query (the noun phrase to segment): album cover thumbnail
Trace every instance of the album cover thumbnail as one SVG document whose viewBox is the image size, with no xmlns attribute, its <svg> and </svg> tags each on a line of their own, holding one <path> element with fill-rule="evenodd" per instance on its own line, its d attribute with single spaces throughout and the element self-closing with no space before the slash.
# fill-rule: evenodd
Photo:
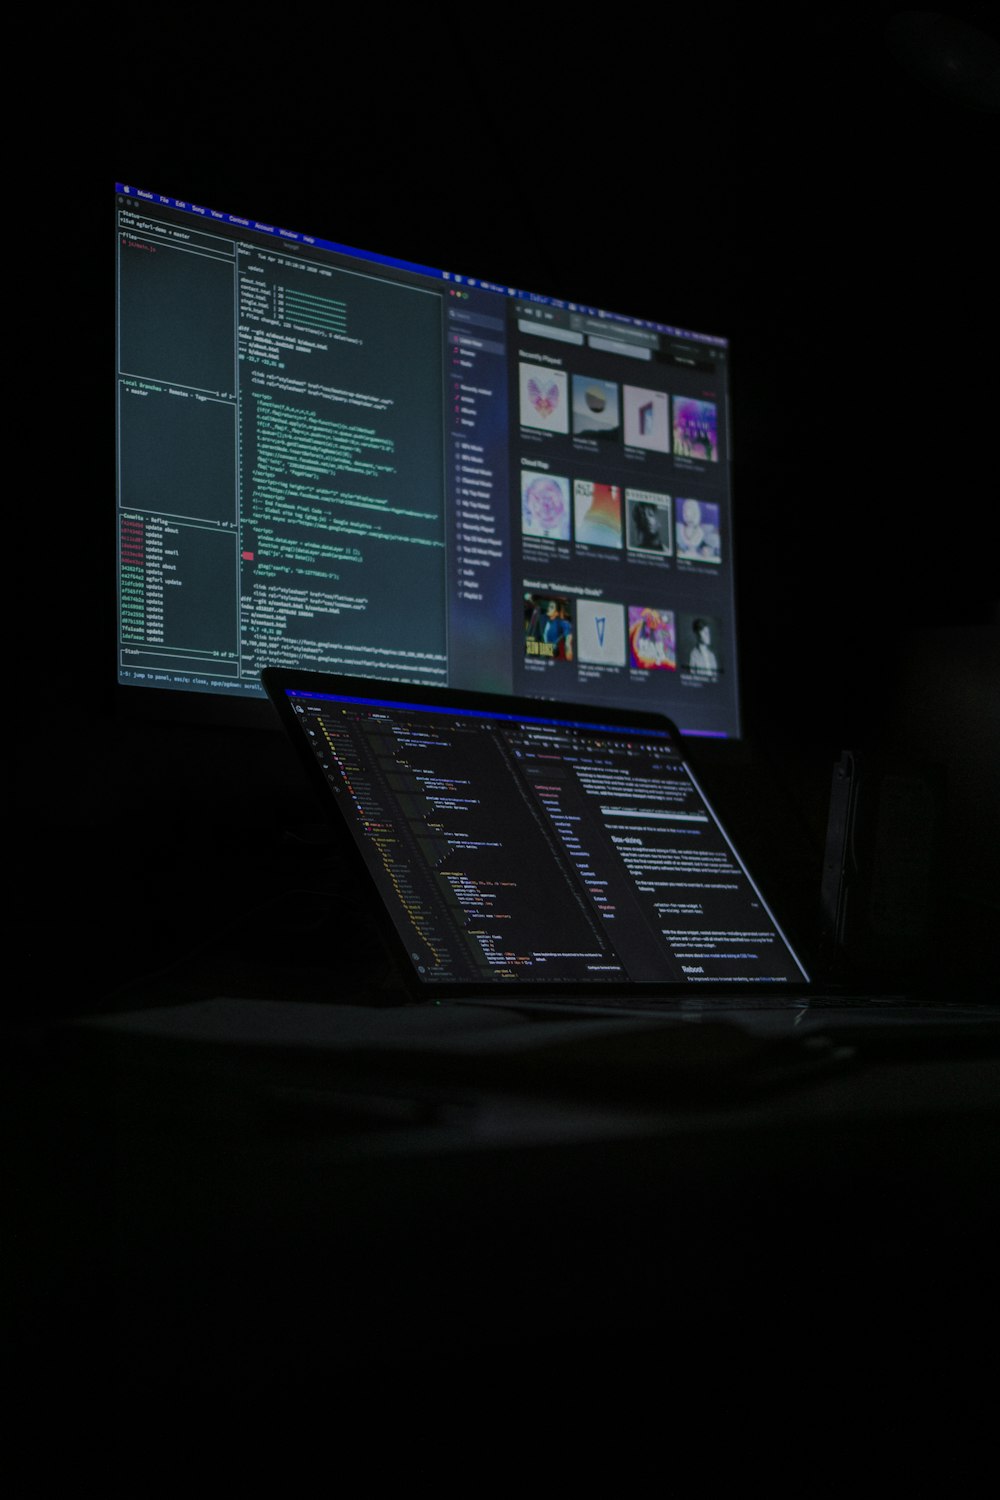
<svg viewBox="0 0 1000 1500">
<path fill-rule="evenodd" d="M 522 470 L 521 478 L 522 530 L 524 536 L 543 537 L 559 540 L 569 540 L 571 535 L 571 509 L 569 479 L 564 477 Z"/>
<path fill-rule="evenodd" d="M 574 486 L 575 536 L 577 543 L 608 548 L 622 548 L 622 492 L 619 486 L 576 479 Z"/>
<path fill-rule="evenodd" d="M 580 662 L 621 666 L 626 665 L 626 638 L 624 605 L 581 598 L 576 603 L 577 623 L 577 654 Z"/>
<path fill-rule="evenodd" d="M 630 662 L 633 667 L 646 669 L 675 670 L 677 666 L 675 620 L 674 611 L 646 606 L 629 606 L 629 652 Z"/>
<path fill-rule="evenodd" d="M 596 437 L 603 439 L 616 439 L 620 436 L 619 389 L 617 383 L 593 378 L 575 373 L 572 378 L 573 394 L 573 435 Z"/>
<path fill-rule="evenodd" d="M 665 392 L 625 385 L 623 389 L 624 421 L 624 440 L 627 445 L 642 449 L 666 453 L 670 451 L 669 398 Z"/>
<path fill-rule="evenodd" d="M 724 668 L 720 647 L 721 631 L 719 620 L 715 616 L 681 613 L 678 619 L 678 655 L 681 666 L 705 679 L 711 680 L 716 678 Z"/>
<path fill-rule="evenodd" d="M 671 556 L 673 548 L 672 505 L 670 495 L 628 488 L 625 492 L 626 530 L 627 545 L 630 551 L 643 553 L 652 556 Z"/>
<path fill-rule="evenodd" d="M 720 508 L 718 504 L 687 498 L 677 502 L 676 544 L 678 558 L 693 561 L 721 563 Z"/>
<path fill-rule="evenodd" d="M 531 659 L 557 661 L 572 661 L 574 656 L 574 640 L 573 601 L 564 595 L 527 593 L 524 596 L 524 644 L 526 657 Z"/>
<path fill-rule="evenodd" d="M 718 462 L 717 408 L 714 402 L 674 396 L 673 401 L 673 430 L 674 450 L 676 454 L 709 462 Z"/>
<path fill-rule="evenodd" d="M 569 432 L 568 378 L 565 372 L 521 362 L 519 366 L 520 390 L 520 421 L 523 426 L 564 434 Z"/>
</svg>

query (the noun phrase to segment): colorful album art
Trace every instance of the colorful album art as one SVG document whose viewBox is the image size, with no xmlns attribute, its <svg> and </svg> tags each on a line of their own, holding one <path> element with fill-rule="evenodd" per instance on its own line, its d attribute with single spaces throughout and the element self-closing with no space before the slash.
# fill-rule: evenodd
<svg viewBox="0 0 1000 1500">
<path fill-rule="evenodd" d="M 669 398 L 665 392 L 625 385 L 623 389 L 624 421 L 624 440 L 627 445 L 646 450 L 668 453 L 670 448 Z"/>
<path fill-rule="evenodd" d="M 576 642 L 578 659 L 581 663 L 600 664 L 623 667 L 626 663 L 625 607 L 620 604 L 581 598 L 576 602 L 577 626 Z"/>
<path fill-rule="evenodd" d="M 522 426 L 563 434 L 569 433 L 569 419 L 568 378 L 565 372 L 521 362 L 519 366 L 520 382 L 520 421 Z"/>
<path fill-rule="evenodd" d="M 673 437 L 675 454 L 714 463 L 718 461 L 717 410 L 716 403 L 675 396 L 673 400 Z"/>
<path fill-rule="evenodd" d="M 526 659 L 568 662 L 574 660 L 574 628 L 572 600 L 560 595 L 525 593 L 524 598 L 524 641 Z"/>
<path fill-rule="evenodd" d="M 576 479 L 574 486 L 575 536 L 577 543 L 608 548 L 622 548 L 622 489 L 618 486 Z"/>
<path fill-rule="evenodd" d="M 721 630 L 718 619 L 714 616 L 683 613 L 678 616 L 677 629 L 677 641 L 678 657 L 680 667 L 708 681 L 715 680 L 723 669 L 723 662 L 720 648 Z"/>
<path fill-rule="evenodd" d="M 573 435 L 596 437 L 603 439 L 617 439 L 620 435 L 619 390 L 617 383 L 594 378 L 575 373 L 572 378 L 573 408 Z"/>
<path fill-rule="evenodd" d="M 629 659 L 632 667 L 655 670 L 676 670 L 677 665 L 675 623 L 674 611 L 646 606 L 629 606 Z"/>
<path fill-rule="evenodd" d="M 721 563 L 720 508 L 718 504 L 687 498 L 677 500 L 676 549 L 678 559 L 714 563 Z"/>
<path fill-rule="evenodd" d="M 672 555 L 673 546 L 672 504 L 670 495 L 627 487 L 625 494 L 626 534 L 628 551 L 663 557 Z"/>
<path fill-rule="evenodd" d="M 526 536 L 541 537 L 559 540 L 569 540 L 571 535 L 571 510 L 569 478 L 525 471 L 521 472 L 522 533 Z"/>
</svg>

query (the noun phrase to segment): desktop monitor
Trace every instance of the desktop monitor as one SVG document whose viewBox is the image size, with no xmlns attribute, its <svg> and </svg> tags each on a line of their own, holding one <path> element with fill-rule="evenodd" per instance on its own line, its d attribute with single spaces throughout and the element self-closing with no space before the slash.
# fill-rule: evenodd
<svg viewBox="0 0 1000 1500">
<path fill-rule="evenodd" d="M 265 666 L 292 667 L 669 714 L 688 734 L 736 738 L 739 733 L 727 339 L 475 278 L 464 265 L 439 269 L 355 249 L 275 224 L 118 183 L 116 190 L 116 306 L 118 683 L 134 698 L 184 694 L 211 703 L 265 702 L 259 674 Z"/>
</svg>

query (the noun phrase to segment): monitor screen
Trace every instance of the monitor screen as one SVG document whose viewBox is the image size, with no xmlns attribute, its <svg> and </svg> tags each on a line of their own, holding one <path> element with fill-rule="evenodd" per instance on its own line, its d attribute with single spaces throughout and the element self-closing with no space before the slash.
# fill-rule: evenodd
<svg viewBox="0 0 1000 1500">
<path fill-rule="evenodd" d="M 121 184 L 116 186 L 116 312 L 118 680 L 125 687 L 261 701 L 264 666 L 301 667 L 406 682 L 665 712 L 690 734 L 739 736 L 731 504 L 727 339 L 474 278 L 466 267 L 436 269 L 350 248 L 295 230 Z"/>
</svg>

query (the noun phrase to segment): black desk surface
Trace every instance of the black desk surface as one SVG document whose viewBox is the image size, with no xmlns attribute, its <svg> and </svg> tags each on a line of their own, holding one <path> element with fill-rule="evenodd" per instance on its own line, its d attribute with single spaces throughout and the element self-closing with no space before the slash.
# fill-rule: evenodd
<svg viewBox="0 0 1000 1500">
<path fill-rule="evenodd" d="M 12 1072 L 23 1173 L 17 1318 L 27 1341 L 100 1355 L 110 1385 L 193 1383 L 200 1389 L 267 1393 L 323 1383 L 335 1347 L 338 1369 L 410 1368 L 422 1361 L 521 1361 L 527 1351 L 569 1361 L 724 1328 L 760 1313 L 795 1322 L 803 1283 L 849 1320 L 876 1304 L 882 1317 L 979 1316 L 995 1297 L 992 1212 L 997 1162 L 1000 1067 L 997 1028 L 882 1026 L 800 1036 L 752 1034 L 725 1021 L 570 1020 L 483 1007 L 366 1008 L 220 996 L 70 1022 L 19 1038 Z"/>
</svg>

